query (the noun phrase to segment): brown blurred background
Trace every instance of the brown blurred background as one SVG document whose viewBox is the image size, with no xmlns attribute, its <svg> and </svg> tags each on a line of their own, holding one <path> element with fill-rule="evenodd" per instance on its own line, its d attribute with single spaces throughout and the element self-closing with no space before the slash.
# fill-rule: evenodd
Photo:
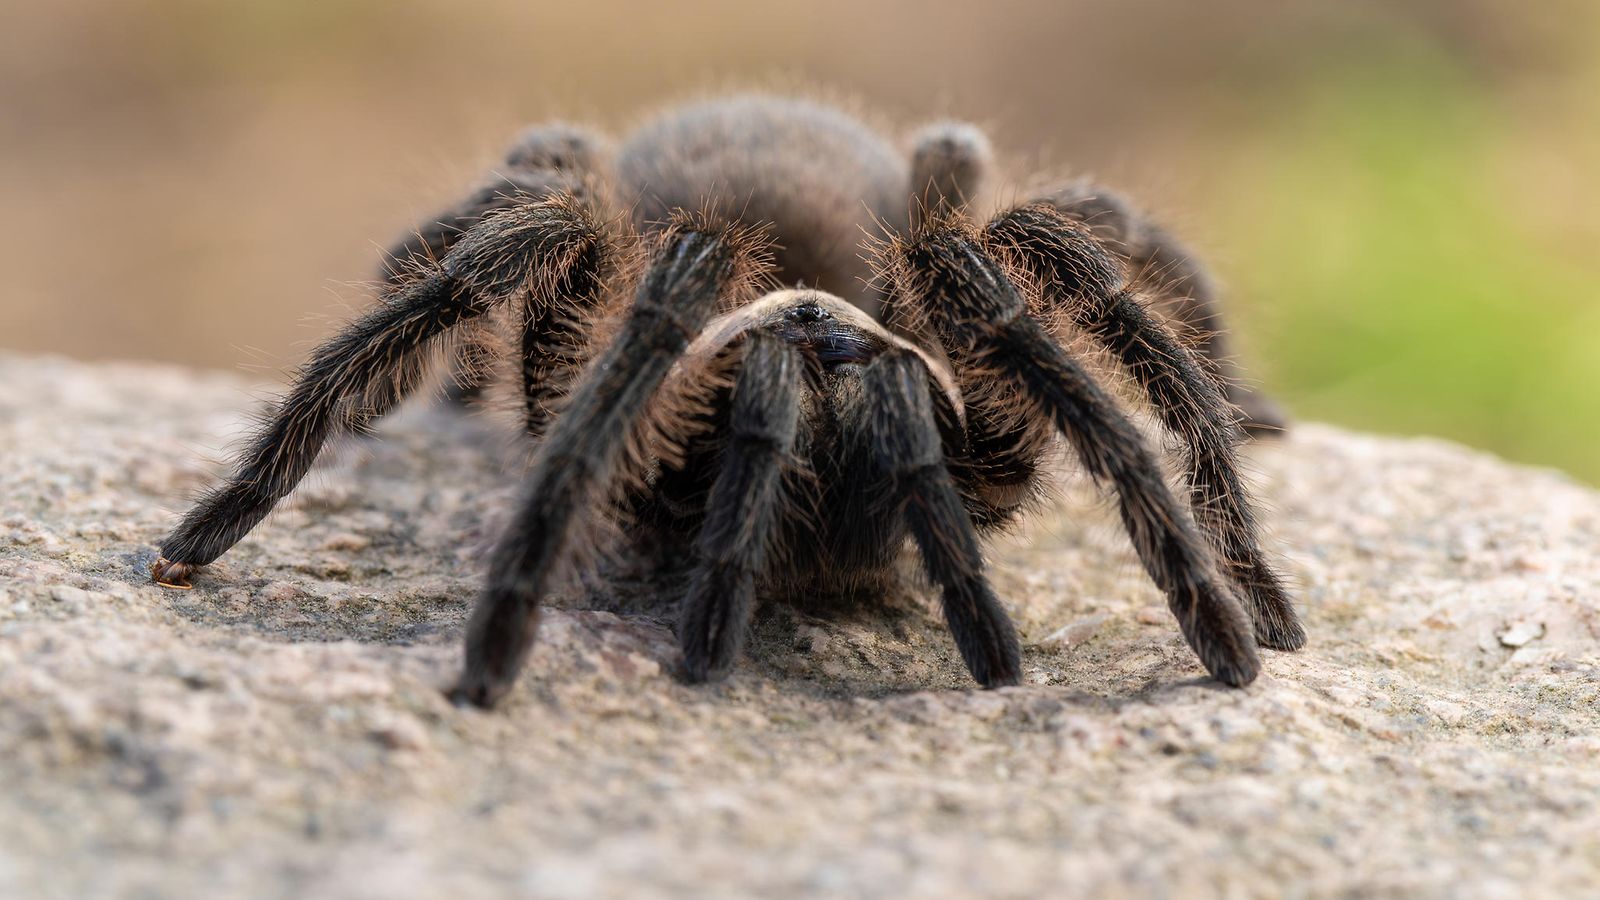
<svg viewBox="0 0 1600 900">
<path fill-rule="evenodd" d="M 666 101 L 724 87 L 806 85 L 856 97 L 904 124 L 946 114 L 980 121 L 1019 168 L 1092 173 L 1138 197 L 1205 254 L 1226 284 L 1249 370 L 1302 416 L 1384 431 L 1438 433 L 1600 481 L 1600 4 L 1580 0 L 1364 2 L 998 2 L 620 3 L 81 0 L 12 10 L 0 42 L 0 270 L 0 347 L 89 358 L 132 357 L 277 373 L 361 303 L 381 245 L 445 204 L 475 179 L 522 124 L 559 115 L 621 129 Z"/>
</svg>

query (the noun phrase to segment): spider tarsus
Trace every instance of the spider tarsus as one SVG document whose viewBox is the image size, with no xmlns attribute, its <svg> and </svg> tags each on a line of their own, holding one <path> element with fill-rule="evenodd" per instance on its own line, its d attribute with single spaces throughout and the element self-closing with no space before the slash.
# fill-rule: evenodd
<svg viewBox="0 0 1600 900">
<path fill-rule="evenodd" d="M 1257 615 L 1254 621 L 1254 634 L 1259 645 L 1274 650 L 1290 652 L 1302 649 L 1307 644 L 1307 635 L 1303 626 L 1297 616 L 1279 616 Z M 1292 610 L 1285 597 L 1284 606 Z"/>
<path fill-rule="evenodd" d="M 719 666 L 708 654 L 700 653 L 690 655 L 686 653 L 678 668 L 679 677 L 685 684 L 698 685 L 723 680 L 731 669 L 731 662 L 725 662 Z"/>
<path fill-rule="evenodd" d="M 151 577 L 153 582 L 162 587 L 171 589 L 188 590 L 193 588 L 189 578 L 198 567 L 188 564 L 169 560 L 164 556 L 157 559 L 151 566 Z"/>
<path fill-rule="evenodd" d="M 681 675 L 687 683 L 701 683 L 722 677 L 732 668 L 743 646 L 754 596 L 753 578 L 750 574 L 703 561 L 680 608 L 679 638 L 682 650 Z M 740 523 L 729 523 L 736 529 Z"/>
<path fill-rule="evenodd" d="M 983 654 L 975 654 L 975 658 L 980 658 L 986 661 L 985 665 L 972 672 L 974 679 L 985 689 L 994 689 L 1017 686 L 1021 683 L 1022 674 L 1021 669 L 1020 646 L 1014 641 L 1008 642 L 1003 638 L 993 643 Z"/>
<path fill-rule="evenodd" d="M 475 708 L 487 710 L 493 708 L 505 692 L 504 688 L 495 688 L 484 682 L 469 684 L 464 681 L 445 692 L 448 700 L 458 708 Z"/>
<path fill-rule="evenodd" d="M 1290 628 L 1256 627 L 1254 632 L 1259 646 L 1282 652 L 1294 652 L 1304 648 L 1308 639 L 1304 627 L 1297 622 Z"/>
<path fill-rule="evenodd" d="M 1260 672 L 1260 661 L 1251 621 L 1236 596 L 1225 585 L 1214 578 L 1203 578 L 1200 582 L 1169 594 L 1169 603 L 1186 640 L 1210 675 L 1217 680 L 1232 687 L 1242 687 L 1254 681 Z"/>
<path fill-rule="evenodd" d="M 537 594 L 532 595 L 515 583 L 508 584 L 502 579 L 492 579 L 469 619 L 466 631 L 466 651 L 463 672 L 454 693 L 482 709 L 492 707 L 513 687 L 534 641 L 538 625 Z M 548 548 L 551 542 L 530 536 L 530 541 Z"/>
<path fill-rule="evenodd" d="M 533 643 L 531 634 L 513 647 L 508 643 L 503 647 L 483 650 L 484 657 L 494 657 L 494 660 L 469 660 L 465 671 L 448 694 L 456 706 L 475 706 L 479 709 L 492 709 L 517 683 L 517 673 L 522 670 L 522 661 Z M 508 634 L 517 634 L 514 628 Z"/>
<path fill-rule="evenodd" d="M 1214 679 L 1231 688 L 1242 688 L 1251 684 L 1258 678 L 1260 671 L 1260 661 L 1253 650 L 1247 653 L 1235 654 L 1218 654 L 1202 657 L 1202 663 L 1209 673 Z"/>
</svg>

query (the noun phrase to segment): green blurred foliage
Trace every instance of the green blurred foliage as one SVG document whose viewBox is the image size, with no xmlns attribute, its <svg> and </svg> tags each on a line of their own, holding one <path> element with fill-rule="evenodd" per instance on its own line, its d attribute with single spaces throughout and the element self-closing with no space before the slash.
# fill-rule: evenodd
<svg viewBox="0 0 1600 900">
<path fill-rule="evenodd" d="M 1600 481 L 1600 298 L 1593 222 L 1578 220 L 1576 234 L 1563 230 L 1574 212 L 1593 217 L 1600 192 L 1592 167 L 1600 158 L 1579 162 L 1552 183 L 1536 170 L 1551 159 L 1527 148 L 1549 148 L 1548 135 L 1523 133 L 1516 98 L 1496 97 L 1458 64 L 1421 45 L 1387 57 L 1318 71 L 1313 79 L 1287 88 L 1252 144 L 1257 150 L 1233 162 L 1213 199 L 1237 257 L 1230 268 L 1239 314 L 1236 327 L 1248 337 L 1257 376 L 1289 401 L 1298 416 L 1393 433 L 1442 435 L 1490 449 L 1515 460 L 1559 466 L 1592 482 Z M 1576 116 L 1534 126 L 1587 131 L 1591 147 L 1599 119 Z"/>
</svg>

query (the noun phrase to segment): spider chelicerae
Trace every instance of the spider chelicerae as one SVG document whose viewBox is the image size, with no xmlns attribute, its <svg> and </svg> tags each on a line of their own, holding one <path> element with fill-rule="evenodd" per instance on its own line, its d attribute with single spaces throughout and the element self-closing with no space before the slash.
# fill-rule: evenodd
<svg viewBox="0 0 1600 900">
<path fill-rule="evenodd" d="M 423 383 L 435 350 L 449 348 L 456 396 L 478 392 L 495 356 L 486 334 L 510 332 L 521 423 L 538 448 L 517 510 L 490 557 L 486 585 L 467 626 L 465 668 L 453 696 L 489 707 L 510 689 L 534 639 L 541 599 L 589 563 L 597 523 L 628 522 L 625 534 L 678 545 L 691 570 L 678 610 L 683 676 L 697 682 L 723 673 L 737 659 L 758 595 L 798 599 L 823 594 L 868 599 L 896 577 L 895 561 L 910 538 L 972 676 L 985 688 L 1015 684 L 1022 676 L 1018 635 L 985 576 L 980 537 L 1016 519 L 1038 495 L 1053 446 L 1063 439 L 1090 476 L 1112 491 L 1137 554 L 1205 668 L 1226 685 L 1248 685 L 1260 670 L 1256 646 L 1296 650 L 1305 634 L 1260 539 L 1234 450 L 1245 430 L 1280 424 L 1270 401 L 1235 386 L 1209 282 L 1182 246 L 1111 193 L 1083 181 L 1045 192 L 982 221 L 973 218 L 991 166 L 988 140 L 972 125 L 942 122 L 917 132 L 903 154 L 880 132 L 832 106 L 783 97 L 739 97 L 673 109 L 616 145 L 569 125 L 534 128 L 518 137 L 501 168 L 465 201 L 390 250 L 380 302 L 313 353 L 224 484 L 205 495 L 162 544 L 153 580 L 176 588 L 247 534 L 303 478 L 328 438 L 365 429 Z M 1067 348 L 1080 335 L 1097 342 L 1136 383 L 1161 426 L 1179 443 L 1187 505 L 1170 490 L 1158 458 L 1115 399 Z"/>
</svg>

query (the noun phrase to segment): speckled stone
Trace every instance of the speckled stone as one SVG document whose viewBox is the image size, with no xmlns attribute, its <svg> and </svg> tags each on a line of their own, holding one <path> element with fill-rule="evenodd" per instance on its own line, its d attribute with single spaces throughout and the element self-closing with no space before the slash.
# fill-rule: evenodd
<svg viewBox="0 0 1600 900">
<path fill-rule="evenodd" d="M 482 561 L 523 461 L 496 425 L 440 409 L 409 409 L 370 440 L 331 453 L 296 499 L 181 593 L 152 587 L 143 576 L 156 542 L 247 426 L 263 392 L 230 375 L 0 355 L 0 774 L 0 896 L 701 897 L 1582 896 L 1600 884 L 1600 495 L 1554 473 L 1518 468 L 1441 441 L 1376 438 L 1309 424 L 1249 454 L 1270 527 L 1306 616 L 1312 644 L 1299 654 L 1266 653 L 1261 681 L 1239 692 L 1206 681 L 1104 505 L 1070 477 L 1056 506 L 991 550 L 995 580 L 1024 634 L 1026 686 L 974 692 L 927 602 L 824 619 L 782 607 L 763 612 L 749 658 L 724 684 L 690 689 L 673 681 L 671 627 L 659 618 L 599 611 L 566 599 L 548 614 L 527 677 L 496 712 L 457 710 L 444 700 Z"/>
</svg>

